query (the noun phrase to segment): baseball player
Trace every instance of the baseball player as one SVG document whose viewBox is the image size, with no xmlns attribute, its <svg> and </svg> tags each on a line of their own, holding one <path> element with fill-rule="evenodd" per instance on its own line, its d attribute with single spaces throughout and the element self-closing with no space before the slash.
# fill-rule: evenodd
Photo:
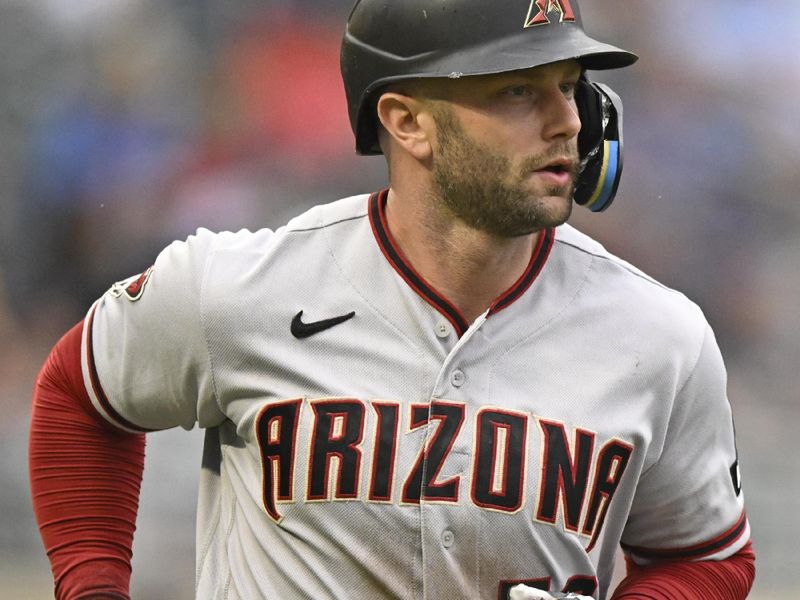
<svg viewBox="0 0 800 600">
<path fill-rule="evenodd" d="M 637 56 L 589 37 L 583 28 L 577 0 L 360 0 L 350 14 L 342 47 L 342 71 L 358 153 L 386 155 L 389 187 L 316 207 L 278 229 L 221 233 L 202 231 L 165 249 L 145 273 L 114 285 L 55 347 L 36 383 L 30 446 L 32 497 L 59 598 L 128 598 L 131 554 L 146 431 L 199 426 L 206 430 L 197 519 L 197 597 L 204 599 L 488 599 L 565 597 L 730 600 L 746 597 L 754 576 L 754 557 L 741 489 L 725 372 L 715 338 L 699 308 L 565 224 L 574 201 L 600 212 L 612 202 L 622 168 L 622 107 L 618 97 L 586 72 L 630 66 Z M 629 577 L 610 595 L 615 553 L 621 544 L 628 558 Z"/>
</svg>

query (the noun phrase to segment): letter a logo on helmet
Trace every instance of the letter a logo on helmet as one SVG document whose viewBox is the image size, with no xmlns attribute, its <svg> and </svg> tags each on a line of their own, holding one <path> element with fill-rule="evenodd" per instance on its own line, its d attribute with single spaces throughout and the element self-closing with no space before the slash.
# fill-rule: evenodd
<svg viewBox="0 0 800 600">
<path fill-rule="evenodd" d="M 532 0 L 525 22 L 524 28 L 528 28 L 551 23 L 550 18 L 548 14 L 555 12 L 559 13 L 559 22 L 575 22 L 575 16 L 570 4 L 570 0 Z"/>
</svg>

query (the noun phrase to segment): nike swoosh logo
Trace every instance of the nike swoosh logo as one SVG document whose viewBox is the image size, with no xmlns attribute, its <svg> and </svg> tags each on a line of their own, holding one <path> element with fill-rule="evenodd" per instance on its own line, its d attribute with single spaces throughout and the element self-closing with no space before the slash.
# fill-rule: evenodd
<svg viewBox="0 0 800 600">
<path fill-rule="evenodd" d="M 290 329 L 293 336 L 299 339 L 306 338 L 331 328 L 347 321 L 355 316 L 355 312 L 353 311 L 347 314 L 328 319 L 307 323 L 302 321 L 303 310 L 302 310 L 293 317 Z"/>
</svg>

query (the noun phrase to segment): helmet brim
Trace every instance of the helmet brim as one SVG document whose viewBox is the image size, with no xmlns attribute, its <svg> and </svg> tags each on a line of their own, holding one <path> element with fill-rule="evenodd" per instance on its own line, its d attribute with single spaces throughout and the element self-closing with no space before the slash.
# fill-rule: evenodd
<svg viewBox="0 0 800 600">
<path fill-rule="evenodd" d="M 470 48 L 463 48 L 457 53 L 450 53 L 446 48 L 420 61 L 420 77 L 449 77 L 493 74 L 528 69 L 572 59 L 578 61 L 583 68 L 591 70 L 607 70 L 630 66 L 638 60 L 637 55 L 612 45 L 593 39 L 577 28 L 559 33 L 557 38 L 554 31 L 552 43 L 543 36 L 533 39 L 525 30 L 516 35 L 486 42 Z"/>
</svg>

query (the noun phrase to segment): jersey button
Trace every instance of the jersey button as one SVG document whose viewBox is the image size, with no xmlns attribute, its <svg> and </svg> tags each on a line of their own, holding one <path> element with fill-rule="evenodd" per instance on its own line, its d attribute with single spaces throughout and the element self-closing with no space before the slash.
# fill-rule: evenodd
<svg viewBox="0 0 800 600">
<path fill-rule="evenodd" d="M 453 544 L 455 540 L 455 534 L 450 530 L 444 530 L 441 536 L 442 545 L 446 548 L 450 548 Z"/>
<path fill-rule="evenodd" d="M 461 387 L 464 383 L 466 378 L 464 373 L 460 370 L 454 370 L 451 375 L 451 382 L 454 387 Z"/>
<path fill-rule="evenodd" d="M 448 321 L 443 320 L 436 324 L 435 329 L 435 333 L 438 338 L 446 338 L 451 334 L 452 328 Z"/>
</svg>

